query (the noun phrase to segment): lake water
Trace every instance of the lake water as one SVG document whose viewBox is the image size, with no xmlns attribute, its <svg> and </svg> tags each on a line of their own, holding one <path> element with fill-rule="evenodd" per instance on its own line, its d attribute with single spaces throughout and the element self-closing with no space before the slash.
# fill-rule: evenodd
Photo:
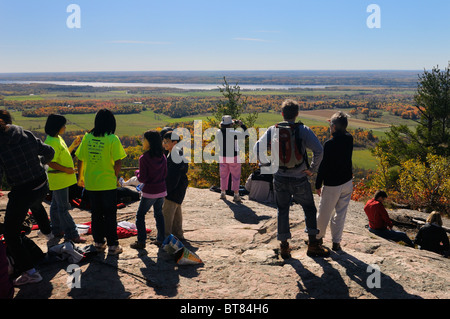
<svg viewBox="0 0 450 319">
<path fill-rule="evenodd" d="M 166 88 L 173 88 L 187 90 L 214 90 L 223 85 L 219 84 L 188 84 L 166 83 L 124 83 L 102 82 L 90 82 L 68 81 L 0 81 L 1 84 L 29 84 L 33 83 L 72 86 L 81 86 L 104 87 L 143 87 Z M 252 85 L 248 84 L 238 84 L 242 90 L 287 90 L 295 88 L 301 88 L 322 89 L 328 87 L 324 85 L 270 85 L 256 84 Z"/>
</svg>

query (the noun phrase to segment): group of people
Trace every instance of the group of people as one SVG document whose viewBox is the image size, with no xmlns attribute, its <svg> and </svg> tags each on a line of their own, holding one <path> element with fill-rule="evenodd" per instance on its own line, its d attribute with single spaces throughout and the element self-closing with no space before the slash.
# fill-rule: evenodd
<svg viewBox="0 0 450 319">
<path fill-rule="evenodd" d="M 80 236 L 76 225 L 69 212 L 69 187 L 76 184 L 84 188 L 88 195 L 91 212 L 91 227 L 95 248 L 99 251 L 105 251 L 107 247 L 110 255 L 120 254 L 123 250 L 118 241 L 116 193 L 123 160 L 127 155 L 115 131 L 117 123 L 112 112 L 106 109 L 100 109 L 95 116 L 94 128 L 84 135 L 83 139 L 78 138 L 68 147 L 62 137 L 66 127 L 66 119 L 63 115 L 52 114 L 47 119 L 45 130 L 47 137 L 44 143 L 30 132 L 12 124 L 11 114 L 4 110 L 0 110 L 0 173 L 4 172 L 11 188 L 4 221 L 4 239 L 21 274 L 15 281 L 16 286 L 43 280 L 36 269 L 28 252 L 22 247 L 21 226 L 30 209 L 39 227 L 40 234 L 50 240 L 64 238 L 79 244 L 87 240 Z M 308 246 L 307 255 L 313 257 L 325 257 L 330 255 L 330 249 L 322 245 L 329 224 L 333 251 L 340 251 L 345 220 L 353 189 L 352 157 L 353 149 L 353 136 L 347 131 L 348 117 L 344 112 L 336 112 L 329 120 L 330 138 L 323 146 L 312 130 L 297 120 L 299 113 L 299 103 L 287 99 L 282 105 L 283 122 L 270 127 L 255 144 L 254 151 L 262 167 L 271 165 L 270 160 L 260 149 L 270 149 L 274 140 L 280 143 L 278 153 L 270 156 L 278 156 L 279 167 L 273 175 L 273 192 L 277 210 L 277 238 L 280 242 L 280 254 L 283 259 L 291 258 L 289 213 L 293 203 L 300 204 L 304 211 Z M 184 242 L 181 206 L 185 197 L 188 184 L 188 163 L 179 160 L 183 151 L 178 145 L 180 138 L 173 129 L 165 128 L 161 132 L 148 131 L 143 134 L 143 154 L 139 159 L 139 169 L 134 173 L 141 185 L 141 197 L 136 216 L 137 240 L 130 247 L 136 249 L 145 248 L 147 239 L 145 220 L 146 213 L 153 207 L 157 233 L 155 244 L 160 246 L 166 237 L 172 234 Z M 230 178 L 235 202 L 240 203 L 239 188 L 241 173 L 238 144 L 239 134 L 245 135 L 246 125 L 225 115 L 218 133 L 221 139 L 220 160 L 221 198 L 225 200 Z M 415 244 L 403 233 L 392 230 L 392 224 L 383 205 L 387 193 L 380 191 L 364 207 L 369 220 L 369 230 L 378 236 L 397 241 L 403 241 L 413 248 Z M 438 251 L 442 248 L 448 250 L 448 237 L 435 227 L 443 226 L 438 212 L 419 233 L 415 242 L 423 248 Z M 315 188 L 321 199 L 317 210 L 309 177 L 316 173 Z M 53 192 L 49 219 L 42 203 L 49 190 Z M 309 163 L 307 150 L 312 150 L 312 159 Z M 234 126 L 240 126 L 245 132 L 233 130 Z M 73 157 L 78 159 L 76 172 Z"/>
<path fill-rule="evenodd" d="M 141 187 L 142 196 L 136 216 L 136 225 L 138 232 L 138 237 L 136 242 L 130 245 L 131 248 L 138 249 L 142 249 L 146 247 L 145 215 L 153 206 L 157 232 L 155 244 L 161 246 L 165 238 L 172 234 L 182 241 L 185 241 L 182 223 L 182 210 L 181 206 L 185 197 L 188 184 L 187 171 L 188 173 L 188 163 L 172 159 L 175 153 L 178 156 L 182 156 L 182 149 L 177 147 L 181 137 L 169 128 L 165 128 L 161 132 L 153 131 L 148 131 L 144 133 L 143 146 L 144 153 L 139 160 L 139 169 L 135 173 L 139 182 L 143 184 Z"/>
<path fill-rule="evenodd" d="M 340 112 L 334 114 L 329 121 L 331 137 L 323 146 L 310 128 L 297 121 L 299 113 L 299 104 L 292 100 L 286 100 L 282 106 L 282 114 L 284 121 L 269 128 L 266 132 L 255 144 L 254 151 L 257 155 L 261 165 L 271 165 L 270 160 L 261 150 L 270 148 L 273 140 L 277 140 L 280 157 L 278 170 L 274 174 L 273 184 L 275 200 L 277 208 L 277 238 L 280 242 L 280 254 L 283 259 L 291 258 L 289 242 L 291 235 L 289 221 L 289 215 L 291 204 L 296 203 L 302 206 L 305 216 L 306 232 L 308 236 L 308 244 L 307 255 L 313 257 L 327 257 L 331 251 L 322 244 L 329 223 L 331 231 L 333 244 L 332 249 L 337 251 L 341 249 L 340 244 L 348 205 L 350 201 L 353 188 L 352 162 L 353 138 L 346 130 L 348 123 L 347 114 Z M 317 176 L 315 187 L 320 199 L 319 209 L 317 210 L 314 200 L 312 189 L 309 179 L 317 171 Z M 284 138 L 283 134 L 290 134 L 295 143 L 292 147 L 283 144 Z M 309 164 L 307 149 L 312 150 L 312 160 Z M 290 148 L 291 158 L 295 157 L 293 162 L 284 152 Z M 281 133 L 276 131 L 286 130 Z"/>
<path fill-rule="evenodd" d="M 283 122 L 270 127 L 254 146 L 254 152 L 258 157 L 261 167 L 270 166 L 276 155 L 279 167 L 273 175 L 273 183 L 267 182 L 267 178 L 260 169 L 247 179 L 246 187 L 255 189 L 253 198 L 265 202 L 271 202 L 270 195 L 273 195 L 277 210 L 277 238 L 280 242 L 280 256 L 285 259 L 291 258 L 291 250 L 288 241 L 291 237 L 289 222 L 290 207 L 294 203 L 300 204 L 304 210 L 308 246 L 307 255 L 313 257 L 328 257 L 331 251 L 322 244 L 329 225 L 333 251 L 342 251 L 341 244 L 346 215 L 353 191 L 352 157 L 353 153 L 353 136 L 347 131 L 348 117 L 344 112 L 337 112 L 329 119 L 330 139 L 322 145 L 312 130 L 297 120 L 299 113 L 299 104 L 294 100 L 285 100 L 282 106 Z M 420 248 L 444 254 L 449 251 L 449 241 L 445 231 L 442 227 L 442 220 L 439 212 L 433 212 L 429 217 L 425 226 L 421 228 L 415 240 L 411 240 L 406 233 L 394 230 L 392 222 L 383 204 L 387 196 L 386 192 L 379 191 L 366 203 L 364 210 L 369 220 L 369 231 L 386 239 L 404 243 L 410 247 L 420 246 Z M 237 194 L 240 175 L 240 167 L 238 163 L 238 150 L 236 145 L 231 157 L 220 159 L 221 198 L 224 198 L 230 172 L 233 180 L 232 189 L 235 193 L 235 202 L 242 202 Z M 246 128 L 241 122 L 233 120 L 228 116 L 224 116 L 221 125 L 222 140 L 227 142 L 225 129 L 230 130 L 233 124 Z M 315 204 L 311 185 L 308 178 L 317 173 L 314 187 L 320 198 L 318 210 Z M 228 140 L 236 141 L 243 132 L 232 130 L 228 132 Z M 274 141 L 278 142 L 278 151 L 272 148 L 271 159 L 260 149 L 270 149 Z M 284 134 L 290 136 L 295 143 L 286 145 Z M 233 147 L 233 142 L 221 148 L 220 155 L 224 156 L 226 148 Z M 312 151 L 313 156 L 310 164 L 307 153 L 308 149 Z M 253 180 L 262 182 L 252 187 Z"/>
<path fill-rule="evenodd" d="M 85 134 L 83 138 L 77 137 L 69 148 L 62 137 L 65 131 L 67 121 L 63 115 L 53 114 L 47 118 L 45 129 L 47 137 L 44 143 L 30 132 L 17 125 L 13 125 L 10 113 L 0 109 L 0 178 L 4 173 L 10 188 L 4 221 L 4 239 L 16 267 L 20 275 L 13 281 L 16 286 L 39 282 L 43 279 L 33 264 L 32 257 L 23 244 L 21 231 L 23 223 L 30 210 L 39 228 L 39 234 L 47 239 L 49 246 L 61 239 L 83 244 L 87 240 L 79 235 L 77 226 L 69 212 L 69 187 L 77 184 L 85 189 L 88 195 L 91 213 L 91 228 L 95 248 L 99 251 L 105 251 L 108 246 L 108 255 L 119 255 L 123 250 L 119 244 L 117 230 L 117 186 L 123 160 L 127 155 L 117 135 L 115 135 L 116 121 L 112 112 L 106 109 L 100 109 L 96 114 L 94 128 Z M 153 205 L 157 229 L 156 245 L 160 245 L 168 235 L 173 234 L 183 241 L 181 205 L 188 185 L 187 175 L 188 165 L 183 162 L 179 163 L 172 160 L 172 151 L 182 152 L 176 148 L 179 138 L 171 129 L 163 132 L 151 131 L 145 132 L 143 138 L 143 154 L 139 160 L 139 169 L 135 173 L 139 181 L 143 183 L 141 200 L 136 215 L 137 241 L 130 246 L 137 249 L 145 247 L 147 233 L 145 225 L 145 215 Z M 50 220 L 42 203 L 51 190 Z M 73 155 L 78 159 L 77 172 L 74 164 Z"/>
<path fill-rule="evenodd" d="M 367 202 L 364 209 L 369 221 L 369 231 L 374 234 L 380 237 L 397 242 L 403 242 L 406 246 L 414 248 L 417 246 L 422 249 L 434 252 L 446 256 L 448 256 L 450 252 L 450 245 L 448 237 L 445 230 L 443 228 L 443 221 L 440 213 L 436 211 L 431 212 L 427 218 L 424 226 L 420 228 L 414 240 L 410 239 L 406 233 L 399 231 L 393 229 L 393 223 L 383 204 L 388 196 L 386 192 L 380 190 L 375 193 L 374 197 Z"/>
</svg>

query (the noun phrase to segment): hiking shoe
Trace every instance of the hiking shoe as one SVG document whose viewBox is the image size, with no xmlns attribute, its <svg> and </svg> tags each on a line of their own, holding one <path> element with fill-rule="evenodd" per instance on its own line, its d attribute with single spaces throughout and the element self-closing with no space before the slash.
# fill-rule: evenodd
<svg viewBox="0 0 450 319">
<path fill-rule="evenodd" d="M 226 193 L 222 192 L 220 196 L 220 199 L 225 200 L 226 198 Z"/>
<path fill-rule="evenodd" d="M 113 246 L 109 246 L 108 251 L 108 255 L 117 255 L 123 252 L 123 250 L 121 246 L 119 245 L 115 245 Z"/>
<path fill-rule="evenodd" d="M 340 243 L 333 243 L 332 248 L 333 251 L 341 251 L 342 249 Z"/>
<path fill-rule="evenodd" d="M 317 241 L 311 242 L 311 239 L 308 244 L 307 256 L 312 257 L 327 257 L 330 255 L 330 251 L 329 249 L 324 247 Z"/>
<path fill-rule="evenodd" d="M 14 280 L 14 286 L 21 286 L 27 284 L 38 283 L 42 281 L 42 276 L 36 271 L 35 273 L 31 275 L 26 272 L 23 272 L 19 277 Z"/>
<path fill-rule="evenodd" d="M 233 200 L 234 202 L 238 203 L 242 203 L 242 200 L 240 196 L 241 195 L 235 194 Z"/>
<path fill-rule="evenodd" d="M 280 254 L 283 259 L 287 259 L 291 258 L 291 254 L 290 253 L 291 249 L 289 247 L 289 243 L 287 242 L 282 242 L 280 245 Z"/>
<path fill-rule="evenodd" d="M 137 249 L 144 249 L 146 246 L 145 242 L 135 241 L 137 242 L 135 242 L 131 244 L 130 243 L 130 248 Z"/>
<path fill-rule="evenodd" d="M 98 252 L 105 251 L 106 248 L 106 244 L 104 243 L 99 243 L 95 242 L 94 245 L 95 248 Z"/>
<path fill-rule="evenodd" d="M 323 245 L 323 238 L 319 238 L 321 239 L 316 239 L 317 243 L 321 245 Z M 305 244 L 308 245 L 309 245 L 309 240 L 305 240 Z"/>
</svg>

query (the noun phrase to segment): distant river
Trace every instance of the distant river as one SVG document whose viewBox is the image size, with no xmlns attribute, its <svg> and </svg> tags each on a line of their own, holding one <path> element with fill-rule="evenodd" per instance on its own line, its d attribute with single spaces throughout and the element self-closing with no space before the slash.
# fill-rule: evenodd
<svg viewBox="0 0 450 319">
<path fill-rule="evenodd" d="M 0 81 L 0 84 L 28 84 L 32 83 L 61 85 L 72 86 L 81 86 L 104 87 L 145 87 L 168 88 L 173 88 L 187 90 L 213 90 L 222 85 L 206 84 L 187 84 L 165 83 L 124 83 L 102 82 L 90 82 L 68 81 Z M 254 84 L 256 85 L 238 84 L 242 90 L 286 90 L 296 88 L 309 88 L 322 89 L 328 87 L 324 85 L 272 85 Z"/>
</svg>

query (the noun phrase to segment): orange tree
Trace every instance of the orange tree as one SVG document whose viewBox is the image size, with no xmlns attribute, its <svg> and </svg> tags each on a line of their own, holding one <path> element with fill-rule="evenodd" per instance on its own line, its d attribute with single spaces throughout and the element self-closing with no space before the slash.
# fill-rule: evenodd
<svg viewBox="0 0 450 319">
<path fill-rule="evenodd" d="M 450 178 L 450 150 L 448 146 L 450 139 L 450 64 L 443 72 L 436 67 L 429 71 L 425 71 L 419 78 L 417 92 L 414 98 L 414 105 L 420 116 L 415 132 L 406 126 L 393 126 L 386 134 L 386 138 L 382 139 L 373 150 L 374 155 L 379 159 L 379 165 L 377 171 L 367 184 L 374 190 L 378 188 L 383 188 L 392 194 L 394 198 L 416 209 L 420 208 L 428 211 L 434 209 L 449 213 L 449 198 L 448 185 Z"/>
</svg>

